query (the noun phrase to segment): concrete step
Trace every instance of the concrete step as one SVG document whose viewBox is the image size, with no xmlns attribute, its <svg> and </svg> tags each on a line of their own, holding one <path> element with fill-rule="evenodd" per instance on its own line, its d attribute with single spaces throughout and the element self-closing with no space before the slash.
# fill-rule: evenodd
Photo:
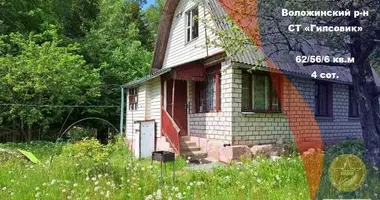
<svg viewBox="0 0 380 200">
<path fill-rule="evenodd" d="M 195 146 L 181 146 L 181 152 L 194 151 L 200 151 L 200 148 Z"/>
<path fill-rule="evenodd" d="M 197 151 L 187 151 L 181 152 L 182 155 L 184 159 L 192 161 L 193 160 L 199 160 L 203 159 L 207 157 L 207 153 L 199 150 Z"/>
<path fill-rule="evenodd" d="M 196 143 L 196 142 L 185 141 L 181 141 L 180 143 L 181 147 L 183 146 L 187 147 L 186 146 L 190 147 L 197 146 Z"/>
<path fill-rule="evenodd" d="M 190 136 L 182 136 L 181 135 L 180 140 L 185 142 L 186 141 L 190 141 L 191 137 L 190 139 Z"/>
</svg>

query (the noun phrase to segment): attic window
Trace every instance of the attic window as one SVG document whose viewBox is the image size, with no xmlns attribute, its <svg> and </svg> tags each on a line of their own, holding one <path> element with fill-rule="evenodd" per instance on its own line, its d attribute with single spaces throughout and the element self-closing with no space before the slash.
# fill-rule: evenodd
<svg viewBox="0 0 380 200">
<path fill-rule="evenodd" d="M 186 12 L 186 42 L 189 42 L 199 37 L 199 31 L 198 14 L 198 7 L 194 7 L 194 8 Z"/>
</svg>

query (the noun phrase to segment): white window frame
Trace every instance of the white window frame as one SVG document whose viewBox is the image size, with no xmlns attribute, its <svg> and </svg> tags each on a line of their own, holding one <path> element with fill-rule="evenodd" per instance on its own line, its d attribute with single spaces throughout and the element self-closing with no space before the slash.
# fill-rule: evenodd
<svg viewBox="0 0 380 200">
<path fill-rule="evenodd" d="M 198 5 L 193 7 L 192 8 L 185 12 L 185 43 L 188 43 L 193 41 L 199 38 L 199 9 Z M 193 26 L 194 20 L 193 11 L 196 10 L 198 11 L 198 33 L 197 37 L 194 37 L 193 39 Z M 190 16 L 190 24 L 189 26 L 188 22 Z M 189 33 L 190 34 L 189 41 L 188 39 Z"/>
</svg>

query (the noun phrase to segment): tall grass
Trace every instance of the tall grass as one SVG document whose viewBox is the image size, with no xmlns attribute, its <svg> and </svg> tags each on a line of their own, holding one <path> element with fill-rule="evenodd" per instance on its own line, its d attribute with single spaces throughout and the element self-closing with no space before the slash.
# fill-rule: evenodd
<svg viewBox="0 0 380 200">
<path fill-rule="evenodd" d="M 75 144 L 37 142 L 30 144 L 12 144 L 0 145 L 0 148 L 17 149 L 22 149 L 33 152 L 42 162 L 38 164 L 32 164 L 24 160 L 15 159 L 1 163 L 0 170 L 0 199 L 89 199 L 93 200 L 110 199 L 183 199 L 195 200 L 202 199 L 220 200 L 249 199 L 292 200 L 297 199 L 304 200 L 309 198 L 308 187 L 302 162 L 299 156 L 285 157 L 275 161 L 264 158 L 258 158 L 213 169 L 209 171 L 199 171 L 185 169 L 186 161 L 177 158 L 175 175 L 176 179 L 173 184 L 171 163 L 167 165 L 167 169 L 164 173 L 162 183 L 160 177 L 160 163 L 153 163 L 149 160 L 135 160 L 126 147 L 118 142 L 105 146 L 98 143 L 94 140 L 86 140 Z M 323 192 L 330 192 L 328 188 Z"/>
</svg>

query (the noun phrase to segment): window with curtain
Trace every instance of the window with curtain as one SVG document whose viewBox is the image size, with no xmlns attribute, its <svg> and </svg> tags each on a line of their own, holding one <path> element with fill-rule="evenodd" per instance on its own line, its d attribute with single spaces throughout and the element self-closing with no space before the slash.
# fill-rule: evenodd
<svg viewBox="0 0 380 200">
<path fill-rule="evenodd" d="M 267 112 L 280 112 L 281 110 L 279 98 L 277 93 L 282 93 L 281 81 L 281 77 L 273 75 L 273 77 L 269 76 L 269 74 L 251 74 L 245 71 L 242 75 L 242 111 Z"/>
</svg>

